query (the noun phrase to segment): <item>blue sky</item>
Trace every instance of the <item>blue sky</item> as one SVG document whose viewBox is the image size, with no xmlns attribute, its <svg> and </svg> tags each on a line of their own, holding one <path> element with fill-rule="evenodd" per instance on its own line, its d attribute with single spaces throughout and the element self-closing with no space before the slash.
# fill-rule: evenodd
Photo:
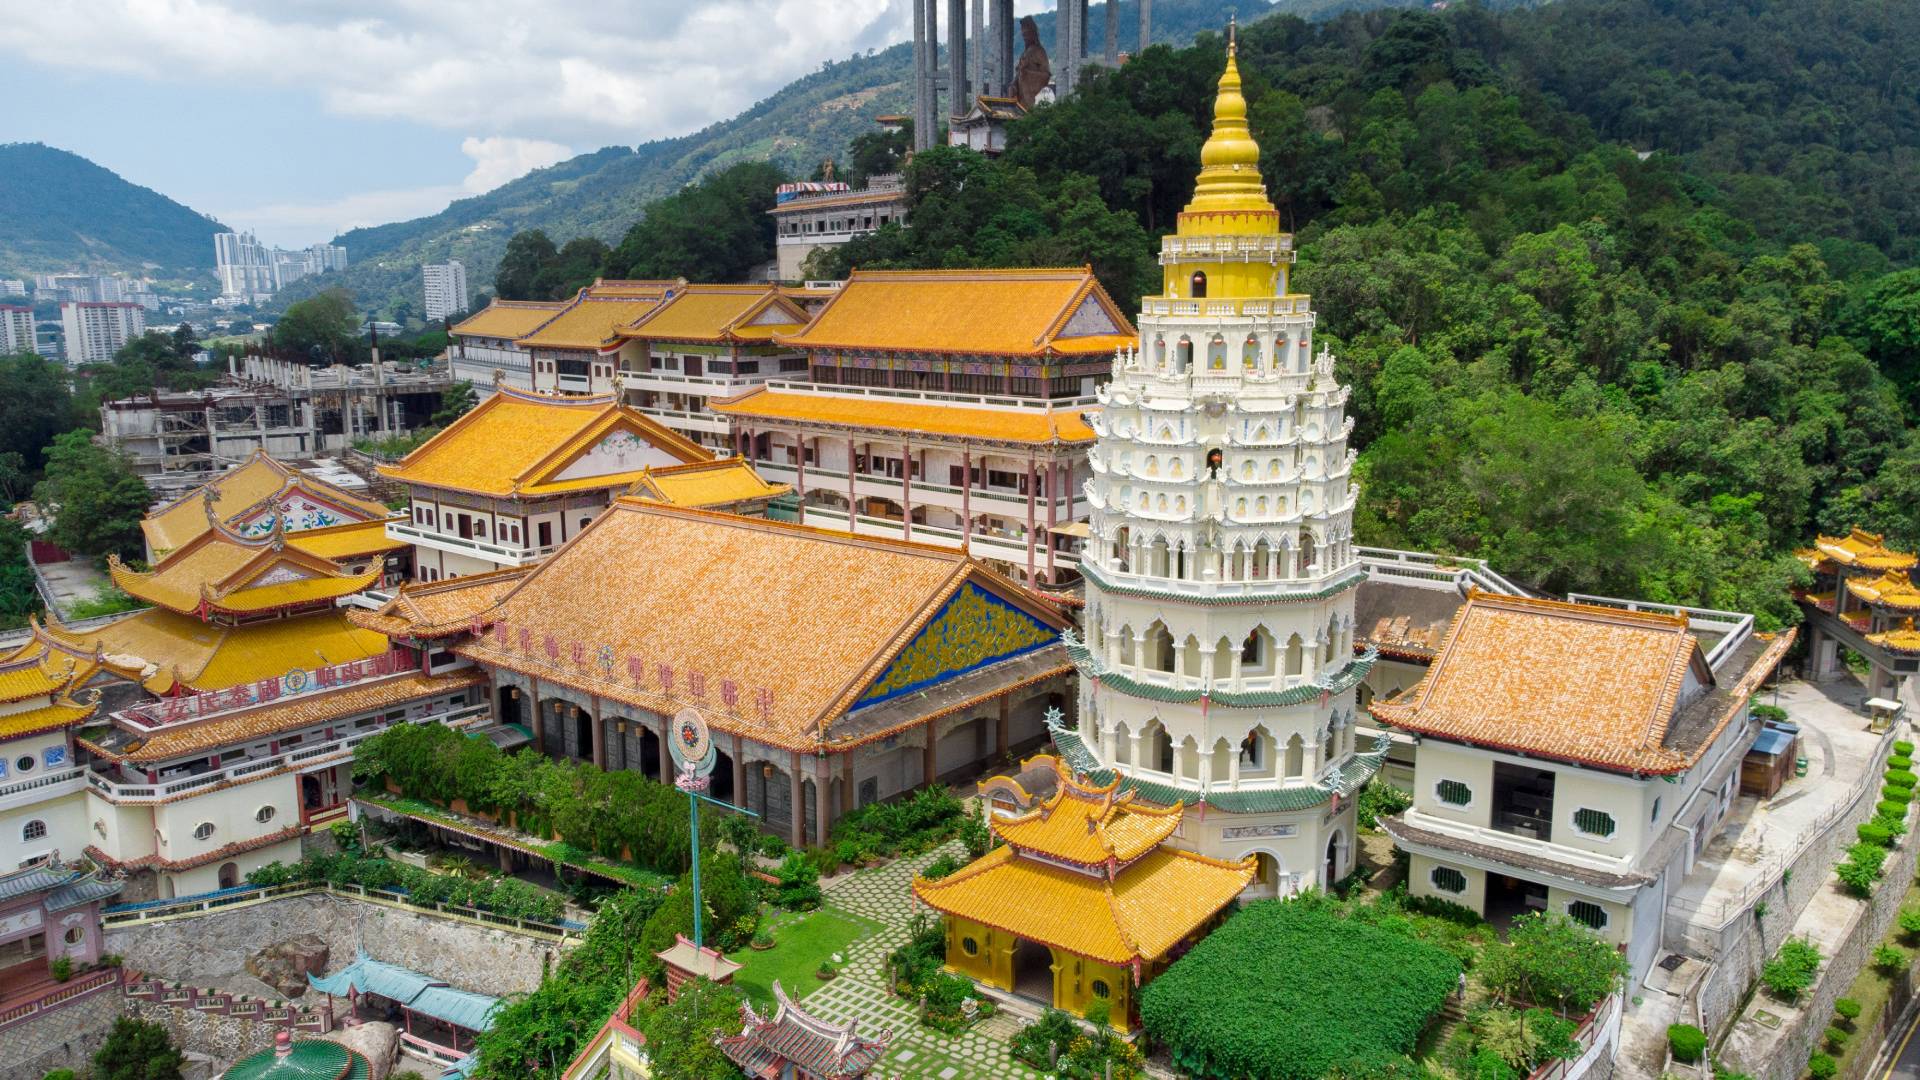
<svg viewBox="0 0 1920 1080">
<path fill-rule="evenodd" d="M 455 5 L 439 0 L 0 0 L 0 128 L 0 142 L 38 141 L 83 155 L 129 179 L 282 246 L 310 245 L 348 228 L 419 216 L 575 153 L 684 133 L 734 114 L 823 62 L 908 39 L 912 18 L 906 0 L 470 0 Z M 1051 6 L 1050 0 L 1018 0 L 1020 12 Z"/>
</svg>

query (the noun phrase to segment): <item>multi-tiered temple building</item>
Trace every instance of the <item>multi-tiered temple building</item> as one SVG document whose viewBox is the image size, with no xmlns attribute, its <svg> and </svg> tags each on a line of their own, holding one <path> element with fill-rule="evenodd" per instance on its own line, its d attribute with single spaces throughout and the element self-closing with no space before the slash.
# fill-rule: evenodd
<svg viewBox="0 0 1920 1080">
<path fill-rule="evenodd" d="M 1056 733 L 1068 761 L 1101 779 L 1117 776 L 1151 802 L 1188 807 L 1176 843 L 1219 858 L 1258 857 L 1255 894 L 1273 895 L 1337 881 L 1353 867 L 1353 794 L 1380 765 L 1372 740 L 1356 745 L 1356 690 L 1374 655 L 1355 650 L 1355 590 L 1367 576 L 1351 544 L 1351 514 L 1357 498 L 1344 408 L 1350 391 L 1335 381 L 1329 353 L 1314 354 L 1310 298 L 1288 291 L 1293 247 L 1262 184 L 1231 49 L 1194 197 L 1163 244 L 1164 293 L 1144 300 L 1138 348 L 1122 350 L 1092 423 L 1099 440 L 1089 456 L 1090 535 L 1081 568 L 1086 580 L 1085 640 L 1070 646 L 1082 674 L 1079 728 Z"/>
</svg>

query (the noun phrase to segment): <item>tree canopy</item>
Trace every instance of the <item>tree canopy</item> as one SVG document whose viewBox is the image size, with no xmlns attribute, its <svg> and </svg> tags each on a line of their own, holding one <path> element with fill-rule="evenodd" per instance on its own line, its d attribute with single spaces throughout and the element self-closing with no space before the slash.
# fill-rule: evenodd
<svg viewBox="0 0 1920 1080">
<path fill-rule="evenodd" d="M 124 456 L 95 442 L 92 431 L 77 429 L 56 437 L 47 459 L 45 477 L 35 489 L 35 500 L 54 514 L 47 538 L 70 553 L 98 557 L 114 554 L 137 558 L 144 550 L 140 521 L 154 500 L 149 490 Z"/>
<path fill-rule="evenodd" d="M 696 282 L 734 282 L 748 280 L 755 269 L 774 259 L 774 220 L 768 212 L 775 204 L 775 188 L 790 178 L 777 166 L 763 162 L 746 162 L 722 169 L 670 196 L 649 204 L 641 220 L 632 227 L 604 260 L 605 277 L 647 279 L 683 277 Z"/>
<path fill-rule="evenodd" d="M 329 364 L 343 359 L 350 350 L 350 343 L 358 337 L 361 323 L 352 295 L 343 289 L 329 289 L 314 296 L 291 304 L 274 327 L 270 341 L 276 349 L 303 355 L 315 364 Z"/>
</svg>

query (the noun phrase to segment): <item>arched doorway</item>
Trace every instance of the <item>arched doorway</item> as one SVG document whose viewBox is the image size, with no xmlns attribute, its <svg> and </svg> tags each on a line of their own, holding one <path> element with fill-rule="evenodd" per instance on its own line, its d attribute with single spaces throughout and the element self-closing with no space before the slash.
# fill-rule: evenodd
<svg viewBox="0 0 1920 1080">
<path fill-rule="evenodd" d="M 710 797 L 722 802 L 734 802 L 734 775 L 733 760 L 724 750 L 717 750 L 715 764 L 711 774 Z"/>
<path fill-rule="evenodd" d="M 583 761 L 590 761 L 593 756 L 593 716 L 585 709 L 574 705 L 573 712 L 574 756 Z"/>
<path fill-rule="evenodd" d="M 1330 837 L 1326 851 L 1325 872 L 1325 886 L 1330 892 L 1342 877 L 1340 873 L 1344 844 L 1343 836 L 1337 831 Z"/>
<path fill-rule="evenodd" d="M 662 771 L 662 745 L 659 735 L 652 729 L 636 722 L 635 726 L 639 728 L 639 767 L 642 775 L 650 778 L 667 780 Z"/>
<path fill-rule="evenodd" d="M 323 804 L 323 792 L 321 783 L 317 775 L 310 774 L 304 774 L 299 777 L 303 807 L 309 811 L 320 809 Z"/>
<path fill-rule="evenodd" d="M 221 865 L 218 871 L 218 888 L 225 889 L 237 887 L 239 883 L 239 875 L 237 864 L 233 862 L 228 862 Z"/>
<path fill-rule="evenodd" d="M 519 688 L 511 686 L 502 686 L 497 692 L 496 716 L 501 724 L 523 724 L 522 709 Z"/>
<path fill-rule="evenodd" d="M 1290 892 L 1290 882 L 1282 860 L 1271 853 L 1262 851 L 1255 853 L 1256 871 L 1255 878 L 1246 891 L 1248 895 L 1261 898 L 1284 897 Z"/>
<path fill-rule="evenodd" d="M 1053 1002 L 1054 975 L 1052 969 L 1055 960 L 1051 948 L 1041 943 L 1022 939 L 1014 949 L 1014 993 L 1052 1006 Z"/>
</svg>

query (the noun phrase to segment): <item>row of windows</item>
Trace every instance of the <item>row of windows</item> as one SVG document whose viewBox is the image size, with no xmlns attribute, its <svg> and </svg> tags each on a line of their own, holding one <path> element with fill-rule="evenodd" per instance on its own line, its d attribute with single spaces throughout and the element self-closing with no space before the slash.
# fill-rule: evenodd
<svg viewBox="0 0 1920 1080">
<path fill-rule="evenodd" d="M 1596 931 L 1605 929 L 1611 919 L 1603 906 L 1587 900 L 1572 900 L 1566 906 L 1566 915 Z M 1463 872 L 1453 867 L 1443 865 L 1434 867 L 1430 873 L 1430 881 L 1437 890 L 1459 896 L 1467 891 L 1468 883 Z"/>
<path fill-rule="evenodd" d="M 1579 833 L 1598 838 L 1611 838 L 1617 830 L 1617 821 L 1610 813 L 1592 808 L 1582 807 L 1575 810 L 1572 816 L 1572 824 Z M 1473 791 L 1466 783 L 1451 779 L 1441 779 L 1434 786 L 1435 797 L 1442 803 L 1457 807 L 1467 807 L 1473 800 Z M 1659 809 L 1657 799 L 1653 809 L 1653 816 L 1657 821 Z"/>
<path fill-rule="evenodd" d="M 45 838 L 48 834 L 48 827 L 43 820 L 36 819 L 28 821 L 22 826 L 22 842 L 31 842 Z M 204 841 L 211 838 L 216 831 L 216 826 L 211 822 L 202 822 L 196 826 L 193 832 L 195 839 Z M 270 805 L 264 805 L 256 811 L 255 820 L 263 824 L 272 820 L 277 815 L 277 809 Z"/>
</svg>

